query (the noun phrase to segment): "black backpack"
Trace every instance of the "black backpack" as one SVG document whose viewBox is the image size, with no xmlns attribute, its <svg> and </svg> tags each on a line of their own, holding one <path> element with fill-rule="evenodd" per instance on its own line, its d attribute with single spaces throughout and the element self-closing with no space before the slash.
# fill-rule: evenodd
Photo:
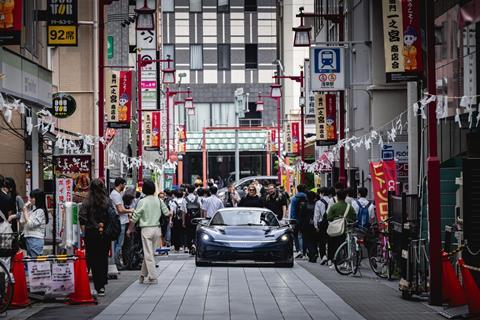
<svg viewBox="0 0 480 320">
<path fill-rule="evenodd" d="M 311 225 L 313 222 L 315 204 L 310 203 L 306 201 L 304 201 L 299 205 L 300 209 L 299 215 L 300 217 L 300 223 L 304 226 Z"/>
<path fill-rule="evenodd" d="M 104 233 L 106 237 L 113 241 L 117 240 L 119 238 L 121 231 L 121 225 L 119 217 L 113 205 L 113 203 L 110 203 L 107 210 L 107 221 Z"/>
<path fill-rule="evenodd" d="M 194 218 L 200 217 L 200 211 L 201 207 L 199 202 L 198 200 L 198 196 L 195 196 L 194 200 L 192 201 L 187 197 L 185 198 L 186 204 L 186 215 L 188 218 L 190 220 Z"/>
<path fill-rule="evenodd" d="M 175 200 L 173 200 L 169 203 L 171 204 L 172 202 L 175 203 L 175 210 L 173 213 L 173 223 L 177 225 L 180 224 L 182 224 L 182 218 L 183 212 L 180 203 L 179 203 Z"/>
<path fill-rule="evenodd" d="M 323 215 L 322 220 L 318 222 L 318 227 L 321 232 L 325 232 L 325 234 L 328 227 L 328 225 L 327 212 L 329 204 L 326 200 L 322 199 L 318 200 L 320 201 L 324 204 L 325 208 L 325 211 Z"/>
</svg>

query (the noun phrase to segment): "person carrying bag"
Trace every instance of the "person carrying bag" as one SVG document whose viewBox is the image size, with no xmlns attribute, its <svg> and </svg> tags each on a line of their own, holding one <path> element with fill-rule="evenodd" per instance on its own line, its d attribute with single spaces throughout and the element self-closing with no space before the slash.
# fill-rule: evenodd
<svg viewBox="0 0 480 320">
<path fill-rule="evenodd" d="M 336 237 L 340 236 L 344 234 L 346 229 L 346 218 L 351 208 L 350 204 L 347 204 L 344 214 L 341 218 L 338 218 L 329 223 L 327 228 L 327 232 L 328 236 L 332 237 Z"/>
</svg>

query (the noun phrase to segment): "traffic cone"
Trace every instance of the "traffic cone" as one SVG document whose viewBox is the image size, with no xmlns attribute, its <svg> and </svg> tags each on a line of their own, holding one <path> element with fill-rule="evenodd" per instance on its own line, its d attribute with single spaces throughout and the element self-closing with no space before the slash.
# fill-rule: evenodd
<svg viewBox="0 0 480 320">
<path fill-rule="evenodd" d="M 14 281 L 12 301 L 10 305 L 11 308 L 23 308 L 29 305 L 30 303 L 28 295 L 28 291 L 27 287 L 25 269 L 23 261 L 23 252 L 19 251 L 15 256 L 11 267 L 11 273 L 12 271 Z"/>
<path fill-rule="evenodd" d="M 90 290 L 90 286 L 86 262 L 85 254 L 83 250 L 78 250 L 77 255 L 78 259 L 74 263 L 74 291 L 69 297 L 69 304 L 79 304 L 94 303 L 96 302 L 93 297 Z"/>
<path fill-rule="evenodd" d="M 470 315 L 480 314 L 480 290 L 477 286 L 475 281 L 469 270 L 465 266 L 464 261 L 461 257 L 458 261 L 459 265 L 460 265 L 463 279 L 463 285 L 468 305 Z"/>
<path fill-rule="evenodd" d="M 449 260 L 448 256 L 443 250 L 442 255 L 442 289 L 443 301 L 447 303 L 451 307 L 455 307 L 467 304 L 465 293 L 457 277 L 454 269 L 452 265 Z"/>
</svg>

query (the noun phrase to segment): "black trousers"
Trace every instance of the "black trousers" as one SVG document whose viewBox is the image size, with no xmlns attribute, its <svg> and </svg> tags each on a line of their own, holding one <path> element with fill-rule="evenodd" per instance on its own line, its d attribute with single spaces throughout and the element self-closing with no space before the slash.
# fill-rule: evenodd
<svg viewBox="0 0 480 320">
<path fill-rule="evenodd" d="M 318 257 L 318 250 L 317 233 L 313 226 L 310 225 L 303 228 L 304 232 L 303 236 L 304 246 L 307 250 L 307 254 L 310 260 L 316 260 Z"/>
<path fill-rule="evenodd" d="M 85 234 L 85 243 L 87 263 L 89 268 L 92 272 L 92 276 L 94 284 L 95 290 L 99 290 L 102 288 L 104 288 L 108 281 L 108 254 L 110 247 L 111 241 L 110 241 L 99 234 L 98 230 L 94 229 L 86 229 Z"/>
<path fill-rule="evenodd" d="M 328 240 L 328 251 L 327 255 L 328 259 L 329 260 L 333 261 L 334 257 L 335 254 L 338 248 L 345 240 L 345 235 L 340 235 L 342 236 L 333 237 L 329 237 Z"/>
<path fill-rule="evenodd" d="M 171 232 L 171 238 L 172 246 L 173 244 L 175 250 L 179 250 L 179 248 L 185 246 L 186 241 L 185 240 L 186 235 L 186 231 L 183 227 L 181 221 L 179 222 L 174 222 L 173 225 Z"/>
<path fill-rule="evenodd" d="M 320 229 L 316 234 L 317 243 L 320 256 L 321 257 L 322 257 L 326 256 L 327 248 L 328 236 L 325 229 Z"/>
<path fill-rule="evenodd" d="M 185 230 L 186 236 L 186 246 L 188 246 L 188 248 L 191 248 L 192 244 L 195 244 L 196 229 L 196 225 L 194 225 L 190 223 L 189 222 L 186 226 Z"/>
</svg>

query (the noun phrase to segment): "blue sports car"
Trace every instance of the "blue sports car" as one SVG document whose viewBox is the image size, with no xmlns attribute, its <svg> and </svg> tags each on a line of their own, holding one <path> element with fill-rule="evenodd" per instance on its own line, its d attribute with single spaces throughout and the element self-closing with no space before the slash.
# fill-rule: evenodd
<svg viewBox="0 0 480 320">
<path fill-rule="evenodd" d="M 258 262 L 271 262 L 283 267 L 293 267 L 294 260 L 293 255 L 293 232 L 289 224 L 281 224 L 270 210 L 262 208 L 242 208 L 227 208 L 217 211 L 211 219 L 197 219 L 198 226 L 196 232 L 196 253 L 195 260 L 197 266 L 205 266 L 215 262 L 222 262 L 242 260 L 248 260 Z"/>
</svg>

